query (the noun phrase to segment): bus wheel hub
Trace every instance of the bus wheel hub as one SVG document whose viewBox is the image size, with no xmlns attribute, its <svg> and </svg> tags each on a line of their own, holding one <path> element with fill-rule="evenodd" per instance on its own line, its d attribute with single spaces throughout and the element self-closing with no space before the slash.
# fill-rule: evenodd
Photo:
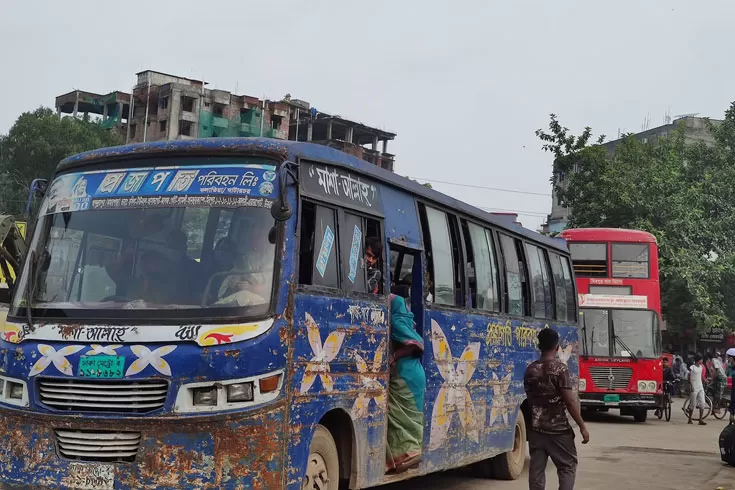
<svg viewBox="0 0 735 490">
<path fill-rule="evenodd" d="M 326 463 L 321 455 L 317 453 L 310 454 L 303 489 L 306 490 L 325 490 L 328 488 L 329 480 Z"/>
</svg>

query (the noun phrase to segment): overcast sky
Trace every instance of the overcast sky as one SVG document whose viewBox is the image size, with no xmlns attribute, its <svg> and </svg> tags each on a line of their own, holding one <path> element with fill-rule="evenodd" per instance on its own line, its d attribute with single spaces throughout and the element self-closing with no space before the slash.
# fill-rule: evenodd
<svg viewBox="0 0 735 490">
<path fill-rule="evenodd" d="M 361 2 L 315 1 L 145 1 L 141 2 L 57 1 L 15 2 L 0 0 L 0 133 L 6 132 L 20 113 L 44 105 L 53 107 L 55 96 L 77 89 L 101 93 L 132 88 L 135 72 L 150 69 L 209 81 L 210 87 L 277 99 L 287 93 L 310 102 L 318 109 L 398 133 L 388 150 L 396 155 L 396 171 L 401 175 L 544 194 L 520 194 L 438 184 L 434 188 L 481 207 L 521 211 L 522 224 L 535 229 L 550 210 L 551 158 L 542 151 L 533 131 L 548 124 L 548 113 L 557 113 L 562 123 L 577 132 L 586 125 L 614 139 L 619 131 L 638 131 L 647 117 L 651 128 L 662 124 L 665 114 L 695 113 L 719 118 L 735 96 L 732 29 L 735 1 L 588 1 L 380 1 Z"/>
</svg>

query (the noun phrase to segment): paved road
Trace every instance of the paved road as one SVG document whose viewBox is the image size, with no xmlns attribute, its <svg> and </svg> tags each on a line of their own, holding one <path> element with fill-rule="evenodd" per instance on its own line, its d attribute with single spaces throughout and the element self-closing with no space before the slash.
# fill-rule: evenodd
<svg viewBox="0 0 735 490">
<path fill-rule="evenodd" d="M 616 412 L 591 414 L 587 417 L 591 440 L 590 444 L 579 447 L 580 462 L 577 475 L 577 488 L 584 490 L 615 490 L 633 488 L 652 490 L 713 490 L 720 488 L 727 490 L 735 490 L 735 469 L 722 464 L 719 457 L 718 436 L 728 420 L 718 421 L 710 417 L 708 426 L 688 425 L 681 409 L 681 400 L 676 399 L 671 422 L 659 421 L 650 411 L 648 421 L 642 424 L 636 423 L 629 417 L 619 417 Z M 380 490 L 397 490 L 411 488 L 430 490 L 514 490 L 528 489 L 527 471 L 520 479 L 510 482 L 481 480 L 457 474 L 440 474 L 380 487 Z M 558 484 L 554 467 L 550 462 L 547 469 L 547 489 L 556 489 Z"/>
</svg>

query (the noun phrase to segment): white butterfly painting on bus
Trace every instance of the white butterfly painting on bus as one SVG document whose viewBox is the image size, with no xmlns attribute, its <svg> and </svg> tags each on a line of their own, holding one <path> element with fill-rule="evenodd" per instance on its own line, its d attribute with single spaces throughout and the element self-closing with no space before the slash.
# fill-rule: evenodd
<svg viewBox="0 0 735 490">
<path fill-rule="evenodd" d="M 566 365 L 568 364 L 568 362 L 572 355 L 573 351 L 573 346 L 572 344 L 568 344 L 565 348 L 559 348 L 558 353 L 558 357 L 559 361 L 560 361 Z"/>
<path fill-rule="evenodd" d="M 72 366 L 66 357 L 84 349 L 84 345 L 74 345 L 63 347 L 57 351 L 51 346 L 44 344 L 38 344 L 38 351 L 43 356 L 38 359 L 29 372 L 29 377 L 35 376 L 44 372 L 47 367 L 52 364 L 56 367 L 58 371 L 68 376 L 73 376 Z"/>
<path fill-rule="evenodd" d="M 447 438 L 454 414 L 458 415 L 465 436 L 476 442 L 479 440 L 478 422 L 475 407 L 467 386 L 475 371 L 480 349 L 480 342 L 468 343 L 458 360 L 453 357 L 448 340 L 438 323 L 431 319 L 431 340 L 435 363 L 443 380 L 432 410 L 429 444 L 429 449 L 435 449 L 442 446 Z"/>
<path fill-rule="evenodd" d="M 329 334 L 322 345 L 319 327 L 313 318 L 309 313 L 305 313 L 305 321 L 307 329 L 308 338 L 313 354 L 307 365 L 299 390 L 301 394 L 307 393 L 315 382 L 317 376 L 320 377 L 324 390 L 328 392 L 333 391 L 334 385 L 333 377 L 331 377 L 329 364 L 338 354 L 344 340 L 345 332 L 335 331 Z"/>
<path fill-rule="evenodd" d="M 506 426 L 509 422 L 510 400 L 508 393 L 512 376 L 510 372 L 500 380 L 496 373 L 492 373 L 493 383 L 492 388 L 493 394 L 492 405 L 489 424 L 494 425 L 496 421 L 502 421 Z"/>
<path fill-rule="evenodd" d="M 384 412 L 386 407 L 386 401 L 385 388 L 379 381 L 377 377 L 380 371 L 386 346 L 385 339 L 380 344 L 375 354 L 372 365 L 369 367 L 367 362 L 357 353 L 354 354 L 362 390 L 355 401 L 351 410 L 353 418 L 358 419 L 367 416 L 369 412 L 370 401 L 374 399 L 381 413 Z M 379 389 L 381 393 L 375 394 L 365 393 L 369 391 L 377 392 Z"/>
</svg>

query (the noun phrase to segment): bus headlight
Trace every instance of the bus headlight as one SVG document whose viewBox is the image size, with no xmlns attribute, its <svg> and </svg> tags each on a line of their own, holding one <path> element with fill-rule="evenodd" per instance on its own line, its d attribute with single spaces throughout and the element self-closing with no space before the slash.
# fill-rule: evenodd
<svg viewBox="0 0 735 490">
<path fill-rule="evenodd" d="M 579 383 L 579 391 L 583 392 L 586 391 L 586 379 L 584 378 L 580 378 Z"/>
<path fill-rule="evenodd" d="M 29 407 L 27 388 L 24 381 L 18 379 L 0 376 L 0 402 L 21 407 Z"/>
<path fill-rule="evenodd" d="M 639 380 L 637 384 L 638 392 L 643 393 L 655 393 L 657 390 L 657 382 L 650 380 Z"/>
<path fill-rule="evenodd" d="M 253 393 L 254 391 L 252 382 L 245 383 L 238 383 L 227 385 L 227 403 L 253 401 Z"/>
<path fill-rule="evenodd" d="M 183 384 L 179 389 L 174 408 L 174 413 L 194 413 L 224 411 L 240 409 L 274 400 L 279 396 L 283 381 L 283 370 L 279 370 L 252 377 L 245 378 Z"/>
<path fill-rule="evenodd" d="M 196 406 L 217 406 L 218 391 L 215 386 L 206 386 L 204 387 L 199 387 L 191 389 L 192 393 L 193 405 Z"/>
</svg>

